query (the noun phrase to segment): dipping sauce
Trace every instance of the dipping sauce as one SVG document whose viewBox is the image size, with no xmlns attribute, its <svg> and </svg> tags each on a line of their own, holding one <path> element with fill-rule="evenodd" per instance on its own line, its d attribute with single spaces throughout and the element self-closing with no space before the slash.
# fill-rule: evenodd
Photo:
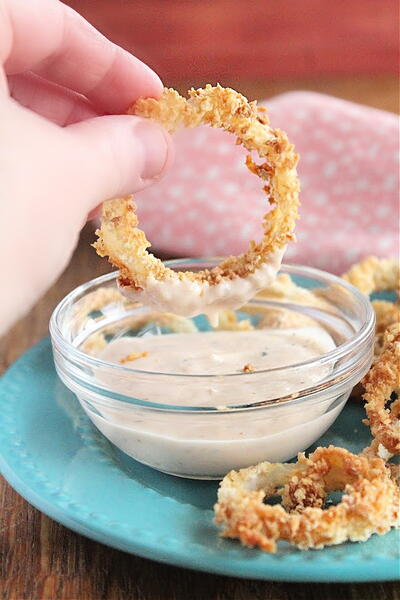
<svg viewBox="0 0 400 600">
<path fill-rule="evenodd" d="M 286 366 L 305 361 L 325 353 L 334 348 L 333 340 L 326 331 L 321 328 L 308 327 L 296 329 L 268 329 L 249 331 L 223 331 L 181 334 L 169 334 L 158 336 L 121 338 L 111 342 L 103 352 L 101 358 L 111 362 L 123 362 L 135 369 L 164 373 L 207 374 L 224 374 L 241 372 L 245 364 L 251 363 L 255 370 L 260 370 Z M 132 353 L 139 355 L 146 352 L 145 356 L 133 357 L 133 361 L 123 359 Z"/>
<path fill-rule="evenodd" d="M 119 448 L 139 461 L 165 472 L 181 476 L 207 479 L 222 477 L 227 471 L 264 460 L 283 461 L 293 457 L 299 449 L 304 449 L 326 430 L 342 408 L 348 395 L 338 398 L 326 393 L 305 405 L 292 400 L 300 390 L 312 387 L 330 374 L 331 367 L 324 364 L 301 364 L 333 349 L 336 344 L 324 328 L 310 326 L 297 329 L 234 331 L 217 331 L 132 337 L 122 337 L 113 341 L 99 354 L 100 358 L 124 368 L 124 375 L 109 368 L 97 368 L 96 375 L 99 385 L 115 393 L 151 403 L 154 408 L 123 404 L 120 411 L 117 403 L 98 402 L 94 412 L 80 395 L 83 406 L 96 426 Z M 254 409 L 235 410 L 231 408 L 286 397 L 290 401 Z M 158 409 L 156 404 L 181 406 L 182 410 L 174 411 Z M 192 406 L 204 408 L 205 412 L 190 412 Z M 250 364 L 253 370 L 246 372 L 245 366 Z M 292 364 L 299 365 L 292 368 L 284 368 Z M 132 361 L 125 361 L 131 355 Z"/>
<path fill-rule="evenodd" d="M 287 395 L 312 386 L 327 374 L 327 367 L 321 366 L 296 370 L 291 373 L 263 374 L 254 377 L 254 372 L 285 367 L 310 360 L 333 349 L 335 345 L 330 335 L 321 327 L 303 327 L 296 329 L 264 329 L 248 331 L 215 331 L 179 334 L 175 333 L 148 337 L 124 337 L 111 341 L 98 358 L 133 369 L 157 373 L 184 375 L 226 376 L 222 392 L 218 376 L 218 386 L 213 385 L 213 378 L 208 377 L 198 385 L 188 381 L 183 393 L 175 395 L 173 402 L 189 406 L 234 406 L 252 402 L 256 398 L 274 398 Z M 170 403 L 164 381 L 158 388 L 155 380 L 146 395 L 146 386 L 132 374 L 132 383 L 113 381 L 113 385 L 119 393 L 128 394 L 135 393 L 153 402 Z M 238 385 L 237 378 L 228 375 L 248 372 L 244 397 L 243 387 Z M 98 377 L 104 381 L 104 376 L 99 369 Z M 127 360 L 132 355 L 132 361 Z"/>
<path fill-rule="evenodd" d="M 354 386 L 367 372 L 373 356 L 374 316 L 369 302 L 333 275 L 301 267 L 284 267 L 282 272 L 292 274 L 293 282 L 287 274 L 270 294 L 261 294 L 238 311 L 222 312 L 217 330 L 210 332 L 210 325 L 204 315 L 191 319 L 153 311 L 149 306 L 129 303 L 116 291 L 116 274 L 111 274 L 76 289 L 61 302 L 52 318 L 51 331 L 56 368 L 61 379 L 76 396 L 91 420 L 110 442 L 137 461 L 169 474 L 204 479 L 223 477 L 228 471 L 264 461 L 286 461 L 315 442 L 336 419 Z M 212 268 L 216 261 L 180 261 L 174 268 Z"/>
</svg>

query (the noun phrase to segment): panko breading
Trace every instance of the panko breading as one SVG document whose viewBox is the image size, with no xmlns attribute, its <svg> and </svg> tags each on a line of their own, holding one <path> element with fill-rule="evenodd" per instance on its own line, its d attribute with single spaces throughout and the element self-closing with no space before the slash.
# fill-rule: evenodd
<svg viewBox="0 0 400 600">
<path fill-rule="evenodd" d="M 365 407 L 368 419 L 363 422 L 369 426 L 374 437 L 391 455 L 400 454 L 400 398 L 394 399 L 389 409 L 385 406 L 390 402 L 392 393 L 400 390 L 400 333 L 398 325 L 392 325 L 384 334 L 383 350 L 363 380 L 365 391 L 363 397 L 366 402 Z"/>
<path fill-rule="evenodd" d="M 246 162 L 248 168 L 264 181 L 264 191 L 272 208 L 263 219 L 264 235 L 260 243 L 251 242 L 247 251 L 238 257 L 229 257 L 213 269 L 196 272 L 174 272 L 157 259 L 146 251 L 150 244 L 139 227 L 134 205 L 130 198 L 111 200 L 103 204 L 103 213 L 101 226 L 97 233 L 99 239 L 94 245 L 100 256 L 107 256 L 112 263 L 120 269 L 120 287 L 138 290 L 144 290 L 149 278 L 161 281 L 166 279 L 174 281 L 184 280 L 205 282 L 212 286 L 228 279 L 245 278 L 261 268 L 274 252 L 283 249 L 289 240 L 293 239 L 293 232 L 298 213 L 298 198 L 299 186 L 296 168 L 298 157 L 284 132 L 270 127 L 265 110 L 232 89 L 208 85 L 204 89 L 190 90 L 188 99 L 183 98 L 174 89 L 166 89 L 160 99 L 139 99 L 132 108 L 130 113 L 152 119 L 162 124 L 171 133 L 182 127 L 194 127 L 204 124 L 220 128 L 235 135 L 238 144 L 242 144 L 248 152 L 256 151 L 263 162 L 258 166 L 248 154 Z"/>
<path fill-rule="evenodd" d="M 375 345 L 375 355 L 378 357 L 382 350 L 384 342 L 384 336 L 387 329 L 392 325 L 400 323 L 400 306 L 399 302 L 392 302 L 381 300 L 375 300 L 371 302 L 376 316 Z"/>
<path fill-rule="evenodd" d="M 389 461 L 394 455 L 387 450 L 378 440 L 374 438 L 369 446 L 364 449 L 360 454 L 369 458 L 378 457 L 385 461 L 387 467 L 390 471 L 392 479 L 400 486 L 400 465 Z"/>
<path fill-rule="evenodd" d="M 119 360 L 120 364 L 124 364 L 126 363 L 135 361 L 141 358 L 145 358 L 148 356 L 148 352 L 144 351 L 145 352 L 134 352 L 129 354 L 125 356 Z"/>
<path fill-rule="evenodd" d="M 307 458 L 301 453 L 296 464 L 265 463 L 236 472 L 229 473 L 221 483 L 218 493 L 218 502 L 215 506 L 216 523 L 223 526 L 223 537 L 237 538 L 246 546 L 257 546 L 267 552 L 276 552 L 277 540 L 285 540 L 301 549 L 320 548 L 341 543 L 345 541 L 364 541 L 375 533 L 382 534 L 400 525 L 399 508 L 400 496 L 399 489 L 391 477 L 389 470 L 380 458 L 355 455 L 344 449 L 331 446 L 327 448 L 318 448 Z M 323 508 L 328 493 L 337 490 L 345 490 L 339 504 Z M 282 504 L 270 505 L 264 503 L 265 499 L 276 494 L 282 495 Z"/>
<path fill-rule="evenodd" d="M 400 280 L 400 275 L 399 262 L 391 258 L 384 258 L 380 259 L 374 256 L 371 256 L 366 258 L 361 262 L 352 266 L 347 273 L 343 274 L 342 278 L 349 282 L 366 295 L 379 291 L 392 290 L 394 291 L 399 290 Z"/>
<path fill-rule="evenodd" d="M 400 279 L 399 278 L 399 262 L 394 259 L 388 258 L 380 259 L 374 256 L 370 256 L 353 266 L 341 277 L 359 289 L 364 295 L 369 295 L 375 292 L 386 291 L 399 292 Z M 388 327 L 400 323 L 400 303 L 398 298 L 397 301 L 393 302 L 385 300 L 373 300 L 372 305 L 374 309 L 376 319 L 375 334 L 375 344 L 374 351 L 375 357 L 379 357 L 383 347 L 384 335 Z M 361 382 L 352 390 L 352 399 L 361 399 L 364 388 Z"/>
</svg>

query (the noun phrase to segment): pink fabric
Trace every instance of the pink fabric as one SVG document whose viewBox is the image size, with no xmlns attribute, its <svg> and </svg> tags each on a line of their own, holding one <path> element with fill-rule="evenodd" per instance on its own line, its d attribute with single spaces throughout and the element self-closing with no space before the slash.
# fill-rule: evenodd
<svg viewBox="0 0 400 600">
<path fill-rule="evenodd" d="M 296 230 L 298 241 L 288 247 L 284 260 L 314 266 L 337 273 L 343 272 L 348 266 L 366 255 L 390 256 L 398 254 L 398 191 L 399 123 L 395 115 L 319 94 L 304 92 L 293 92 L 266 101 L 272 126 L 284 129 L 300 154 L 299 173 L 302 188 L 300 218 Z M 202 127 L 194 130 L 184 130 L 176 135 L 176 160 L 173 170 L 159 183 L 136 196 L 141 226 L 157 251 L 177 256 L 203 256 L 237 254 L 245 250 L 250 239 L 260 239 L 261 221 L 266 205 L 258 178 L 248 172 L 244 164 L 244 150 L 234 144 L 234 138 L 219 130 Z"/>
</svg>

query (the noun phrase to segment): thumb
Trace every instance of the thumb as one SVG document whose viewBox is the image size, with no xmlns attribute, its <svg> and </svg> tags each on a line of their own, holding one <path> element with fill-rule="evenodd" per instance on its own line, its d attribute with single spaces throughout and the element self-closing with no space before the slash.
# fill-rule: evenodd
<svg viewBox="0 0 400 600">
<path fill-rule="evenodd" d="M 89 203 L 88 210 L 92 209 L 99 203 L 110 198 L 127 195 L 138 191 L 155 182 L 168 170 L 173 160 L 173 151 L 171 137 L 161 126 L 147 119 L 128 115 L 111 115 L 89 119 L 69 126 L 64 129 L 72 144 L 72 155 L 81 184 Z"/>
</svg>

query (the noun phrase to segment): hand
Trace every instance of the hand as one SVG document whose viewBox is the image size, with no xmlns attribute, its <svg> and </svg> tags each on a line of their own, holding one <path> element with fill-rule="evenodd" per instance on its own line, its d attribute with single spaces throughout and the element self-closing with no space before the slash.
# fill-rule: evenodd
<svg viewBox="0 0 400 600">
<path fill-rule="evenodd" d="M 0 333 L 27 310 L 56 278 L 66 265 L 76 244 L 80 230 L 90 213 L 105 199 L 138 191 L 161 177 L 171 162 L 171 146 L 169 137 L 161 128 L 149 121 L 122 114 L 137 97 L 158 97 L 162 91 L 162 84 L 157 75 L 143 63 L 105 38 L 74 11 L 56 0 L 0 0 L 0 272 L 2 280 L 0 307 Z"/>
</svg>

